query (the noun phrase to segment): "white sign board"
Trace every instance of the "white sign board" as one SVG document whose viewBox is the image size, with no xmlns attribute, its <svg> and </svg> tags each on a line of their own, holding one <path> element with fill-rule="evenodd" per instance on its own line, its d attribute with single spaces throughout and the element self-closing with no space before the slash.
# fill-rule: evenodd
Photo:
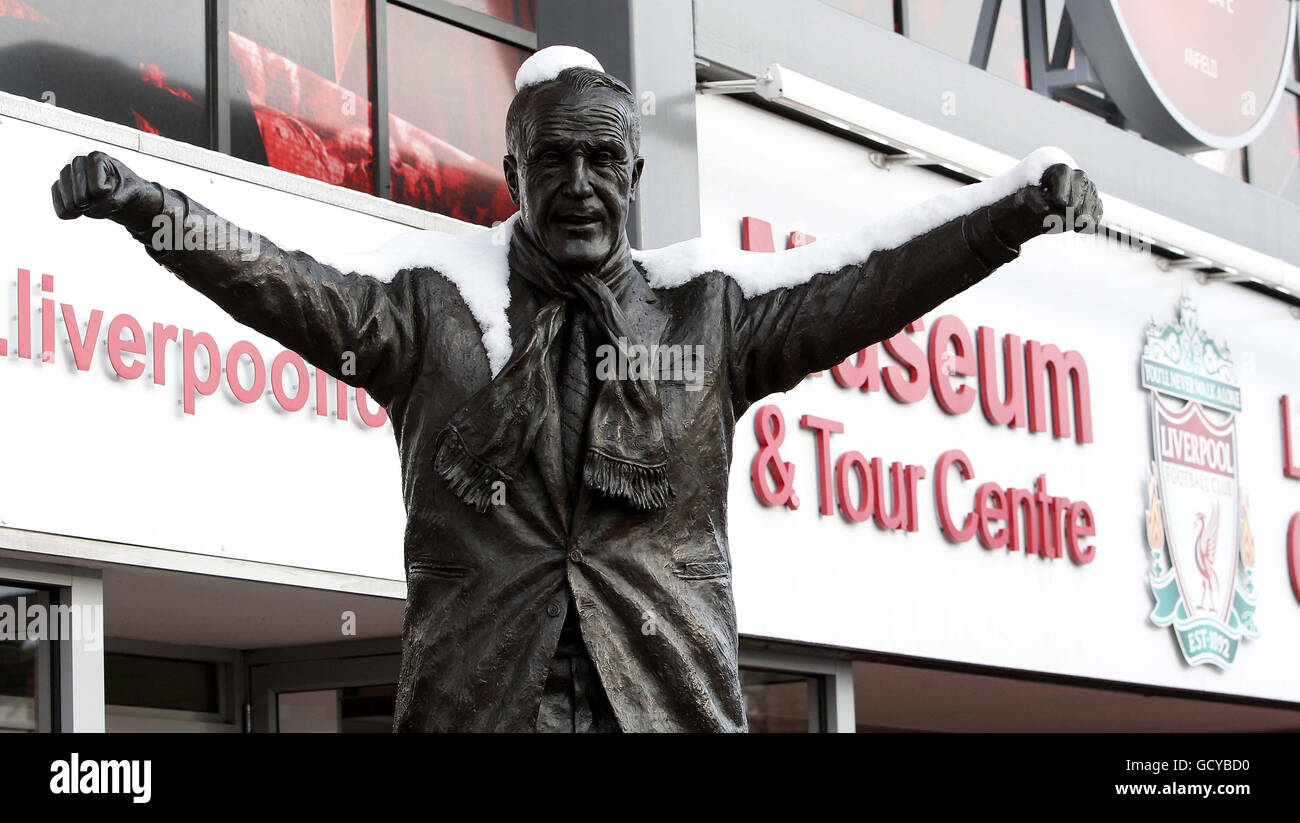
<svg viewBox="0 0 1300 823">
<path fill-rule="evenodd" d="M 1284 476 L 1280 398 L 1299 389 L 1294 341 L 1299 330 L 1284 304 L 1228 284 L 1199 286 L 1189 274 L 1161 272 L 1149 252 L 1092 236 L 1054 235 L 1027 243 L 1019 259 L 922 318 L 923 328 L 877 348 L 879 373 L 867 367 L 842 371 L 847 388 L 827 373 L 756 406 L 737 424 L 729 522 L 740 630 L 745 634 L 952 661 L 1298 701 L 1300 682 L 1295 675 L 1300 609 L 1287 577 L 1288 521 L 1300 508 L 1300 482 Z M 822 236 L 845 231 L 958 184 L 913 167 L 878 170 L 862 147 L 732 100 L 702 96 L 697 101 L 705 237 L 738 246 L 745 216 L 766 221 L 780 250 L 792 231 Z M 1221 495 L 1214 596 L 1204 601 L 1196 560 L 1196 499 L 1166 500 L 1178 522 L 1152 524 L 1179 538 L 1172 559 L 1160 533 L 1147 538 L 1154 471 L 1152 399 L 1139 370 L 1148 332 L 1176 322 L 1185 295 L 1201 330 L 1227 344 L 1240 388 L 1234 453 L 1216 452 L 1192 432 L 1168 432 L 1169 449 L 1186 442 L 1234 462 L 1253 547 L 1245 552 L 1232 494 Z M 759 502 L 752 470 L 761 449 L 754 418 L 761 413 L 772 432 L 772 404 L 785 422 L 779 462 L 793 464 L 798 509 Z M 1182 565 L 1184 614 L 1156 626 L 1157 589 L 1167 598 L 1171 562 Z M 1199 615 L 1226 613 L 1236 585 L 1244 596 L 1223 636 L 1197 631 Z M 1065 369 L 1058 399 L 1043 364 L 1059 353 L 1060 361 L 1086 370 L 1086 393 Z M 884 493 L 884 514 L 863 516 L 862 476 Z M 1001 507 L 1014 509 L 1019 529 L 994 516 L 970 518 L 983 486 L 986 515 Z M 1021 424 L 994 423 L 1016 417 L 1006 403 L 1007 362 L 1012 362 Z M 769 463 L 758 472 L 771 500 L 781 481 Z M 827 441 L 826 483 L 819 482 L 818 437 Z M 977 371 L 980 351 L 994 368 L 983 390 Z M 973 477 L 964 479 L 951 450 L 960 450 Z M 857 388 L 867 373 L 879 374 L 876 391 Z M 1047 374 L 1039 383 L 1040 414 L 1034 415 L 1034 377 Z M 971 337 L 967 355 L 953 338 Z M 820 513 L 823 490 L 832 514 Z"/>
<path fill-rule="evenodd" d="M 18 120 L 0 120 L 0 157 L 4 157 L 5 196 L 0 202 L 0 307 L 0 384 L 7 400 L 0 408 L 6 471 L 0 473 L 0 520 L 9 527 L 314 569 L 402 579 L 403 513 L 398 462 L 392 431 L 373 400 L 358 410 L 356 392 L 343 390 L 347 420 L 340 419 L 338 389 L 332 377 L 320 386 L 311 369 L 302 385 L 291 354 L 275 362 L 285 348 L 243 326 L 153 262 L 123 228 L 103 220 L 58 221 L 50 204 L 50 186 L 71 157 L 98 149 L 112 153 L 144 177 L 180 190 L 241 226 L 260 232 L 285 248 L 335 252 L 370 250 L 408 227 Z M 221 383 L 210 381 L 205 343 L 209 338 L 218 356 Z"/>
</svg>

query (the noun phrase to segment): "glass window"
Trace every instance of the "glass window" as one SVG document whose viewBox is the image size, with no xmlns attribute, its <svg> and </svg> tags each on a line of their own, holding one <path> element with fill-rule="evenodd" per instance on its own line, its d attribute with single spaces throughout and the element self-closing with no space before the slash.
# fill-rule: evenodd
<svg viewBox="0 0 1300 823">
<path fill-rule="evenodd" d="M 49 626 L 51 598 L 47 591 L 0 583 L 0 647 L 0 732 L 24 732 L 47 731 L 51 730 L 52 704 L 52 644 L 48 637 L 31 638 L 27 628 L 36 626 L 33 608 L 44 613 L 41 625 Z M 48 629 L 33 629 L 34 633 L 48 633 Z"/>
<path fill-rule="evenodd" d="M 1250 183 L 1300 205 L 1300 105 L 1300 97 L 1284 92 L 1275 114 L 1263 133 L 1247 149 Z"/>
<path fill-rule="evenodd" d="M 805 733 L 820 728 L 820 708 L 822 684 L 820 676 L 798 673 L 742 668 L 740 672 L 749 730 L 755 733 Z"/>
<path fill-rule="evenodd" d="M 866 20 L 874 24 L 892 30 L 896 30 L 893 10 L 894 0 L 822 0 L 827 4 Z"/>
<path fill-rule="evenodd" d="M 486 14 L 530 31 L 536 31 L 536 0 L 448 0 L 454 4 L 475 11 Z"/>
<path fill-rule="evenodd" d="M 387 9 L 391 191 L 393 200 L 483 225 L 503 220 L 516 210 L 506 187 L 501 163 L 505 153 L 505 114 L 514 95 L 514 75 L 530 52 L 467 31 L 390 3 Z"/>
<path fill-rule="evenodd" d="M 212 662 L 184 660 L 112 653 L 106 653 L 104 657 L 105 665 L 105 703 L 109 705 L 141 707 L 209 713 L 220 713 L 219 665 Z"/>
<path fill-rule="evenodd" d="M 277 698 L 278 731 L 282 733 L 337 733 L 339 729 L 339 721 L 338 690 L 333 689 L 278 693 Z"/>
<path fill-rule="evenodd" d="M 205 146 L 209 144 L 205 63 L 205 21 L 203 0 L 115 0 L 111 3 L 88 3 L 83 0 L 0 0 L 0 89 L 147 132 Z"/>
<path fill-rule="evenodd" d="M 969 62 L 982 3 L 975 0 L 908 0 L 908 37 L 965 62 Z M 1013 0 L 1003 0 L 997 20 L 987 70 L 991 73 L 1024 87 L 1029 87 L 1023 44 L 1023 33 L 1020 3 Z"/>
<path fill-rule="evenodd" d="M 373 143 L 370 123 L 367 0 L 333 0 L 327 5 L 319 0 L 231 0 L 229 26 L 232 154 L 242 158 L 367 193 L 373 190 Z"/>
<path fill-rule="evenodd" d="M 396 684 L 375 686 L 349 687 L 339 689 L 340 719 L 340 731 L 344 733 L 392 733 L 397 689 Z"/>
<path fill-rule="evenodd" d="M 295 732 L 322 733 L 392 733 L 397 684 L 376 685 L 295 692 L 281 692 L 277 696 L 278 730 L 283 733 Z"/>
</svg>

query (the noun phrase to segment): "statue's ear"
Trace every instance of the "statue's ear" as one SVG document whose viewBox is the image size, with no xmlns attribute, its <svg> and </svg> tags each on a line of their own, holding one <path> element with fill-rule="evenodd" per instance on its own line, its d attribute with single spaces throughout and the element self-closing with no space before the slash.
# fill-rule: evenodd
<svg viewBox="0 0 1300 823">
<path fill-rule="evenodd" d="M 645 162 L 644 157 L 639 156 L 634 160 L 632 175 L 630 192 L 633 196 L 637 192 Z"/>
<path fill-rule="evenodd" d="M 508 189 L 512 200 L 516 205 L 520 205 L 517 163 L 513 155 L 504 155 L 503 162 L 503 169 Z"/>
</svg>

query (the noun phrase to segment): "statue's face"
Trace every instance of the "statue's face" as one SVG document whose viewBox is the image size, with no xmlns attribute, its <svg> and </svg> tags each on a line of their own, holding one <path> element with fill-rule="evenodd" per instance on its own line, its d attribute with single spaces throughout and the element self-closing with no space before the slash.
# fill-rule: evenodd
<svg viewBox="0 0 1300 823">
<path fill-rule="evenodd" d="M 624 103 L 612 90 L 599 88 L 577 93 L 560 87 L 540 90 L 523 125 L 523 139 L 519 157 L 505 157 L 506 178 L 514 201 L 520 206 L 520 220 L 546 252 L 564 269 L 580 269 L 596 267 L 608 257 L 623 233 L 630 201 L 640 177 L 644 159 L 635 156 L 625 124 Z"/>
</svg>

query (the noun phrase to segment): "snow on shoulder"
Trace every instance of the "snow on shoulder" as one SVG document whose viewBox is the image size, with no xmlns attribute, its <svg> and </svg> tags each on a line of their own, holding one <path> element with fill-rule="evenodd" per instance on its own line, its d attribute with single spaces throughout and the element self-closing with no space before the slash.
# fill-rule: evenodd
<svg viewBox="0 0 1300 823">
<path fill-rule="evenodd" d="M 526 87 L 546 82 L 556 78 L 563 71 L 570 68 L 587 68 L 603 72 L 603 67 L 597 59 L 587 51 L 571 46 L 556 45 L 544 48 L 530 56 L 520 67 L 516 75 L 515 82 L 516 92 L 521 91 Z"/>
<path fill-rule="evenodd" d="M 389 282 L 403 269 L 431 267 L 454 284 L 481 330 L 482 340 L 493 376 L 500 372 L 509 359 L 512 349 L 506 311 L 510 301 L 508 252 L 514 227 L 518 217 L 517 213 L 490 231 L 478 231 L 468 234 L 454 234 L 433 230 L 414 230 L 397 235 L 375 251 L 358 254 L 316 256 L 318 260 L 343 272 L 353 272 Z"/>
<path fill-rule="evenodd" d="M 655 250 L 633 251 L 633 257 L 645 267 L 652 288 L 675 288 L 707 272 L 722 272 L 736 281 L 747 298 L 783 288 L 805 283 L 817 274 L 835 272 L 848 265 L 864 261 L 872 252 L 894 248 L 947 222 L 1004 198 L 1025 186 L 1038 184 L 1046 168 L 1061 162 L 1075 169 L 1074 159 L 1058 148 L 1039 148 L 1009 170 L 983 182 L 952 189 L 908 209 L 871 221 L 856 231 L 819 238 L 815 243 L 778 253 L 754 252 L 712 245 L 699 238 Z"/>
</svg>

